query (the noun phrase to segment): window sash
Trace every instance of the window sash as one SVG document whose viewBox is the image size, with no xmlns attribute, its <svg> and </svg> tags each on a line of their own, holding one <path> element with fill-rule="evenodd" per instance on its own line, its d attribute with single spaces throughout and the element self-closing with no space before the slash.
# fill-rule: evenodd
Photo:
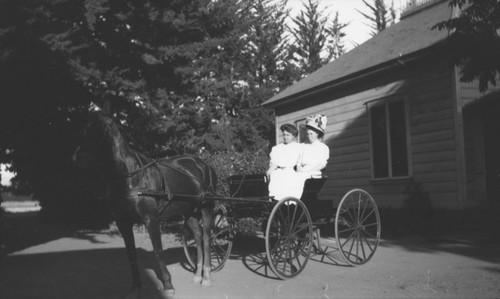
<svg viewBox="0 0 500 299">
<path fill-rule="evenodd" d="M 380 178 L 387 178 L 406 177 L 410 175 L 408 148 L 409 148 L 407 124 L 408 117 L 406 101 L 391 101 L 373 106 L 370 111 L 371 142 L 372 172 L 372 177 L 377 179 Z"/>
</svg>

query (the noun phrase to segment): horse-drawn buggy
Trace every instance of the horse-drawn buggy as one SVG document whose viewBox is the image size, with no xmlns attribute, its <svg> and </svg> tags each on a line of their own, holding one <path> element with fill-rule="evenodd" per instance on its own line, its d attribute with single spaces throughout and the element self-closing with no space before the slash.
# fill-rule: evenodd
<svg viewBox="0 0 500 299">
<path fill-rule="evenodd" d="M 319 255 L 321 260 L 333 261 L 340 258 L 346 263 L 353 266 L 364 264 L 372 258 L 379 242 L 381 229 L 380 218 L 376 203 L 370 194 L 361 189 L 353 189 L 346 193 L 334 208 L 334 201 L 318 200 L 318 193 L 326 180 L 326 176 L 307 179 L 301 199 L 290 197 L 277 201 L 267 195 L 267 176 L 259 175 L 237 175 L 229 178 L 229 187 L 232 197 L 208 197 L 218 201 L 215 210 L 215 222 L 211 240 L 212 254 L 211 263 L 212 271 L 220 270 L 230 255 L 235 235 L 240 231 L 240 219 L 252 216 L 257 219 L 264 219 L 261 226 L 265 242 L 267 264 L 279 279 L 286 279 L 296 276 L 303 270 L 312 254 Z M 185 254 L 191 266 L 195 267 L 196 261 L 194 241 L 186 236 L 183 242 Z"/>
<path fill-rule="evenodd" d="M 137 261 L 133 230 L 134 223 L 143 222 L 150 235 L 154 253 L 158 262 L 163 289 L 168 296 L 174 293 L 170 274 L 163 259 L 160 226 L 160 219 L 171 220 L 182 216 L 193 239 L 185 238 L 183 243 L 187 259 L 195 270 L 194 281 L 206 285 L 211 285 L 211 272 L 222 268 L 230 254 L 235 236 L 239 230 L 238 220 L 247 216 L 259 216 L 263 219 L 262 234 L 265 238 L 265 243 L 268 265 L 279 278 L 286 279 L 298 275 L 305 267 L 312 252 L 331 259 L 334 254 L 340 255 L 349 265 L 359 265 L 365 263 L 373 257 L 379 241 L 381 228 L 377 206 L 371 195 L 359 188 L 348 192 L 338 201 L 319 201 L 317 195 L 325 181 L 325 177 L 313 178 L 306 181 L 301 199 L 290 197 L 277 201 L 267 195 L 267 181 L 264 175 L 232 176 L 229 181 L 231 197 L 216 196 L 217 175 L 209 165 L 196 156 L 180 156 L 155 161 L 129 148 L 115 123 L 108 115 L 94 114 L 85 128 L 80 145 L 72 157 L 78 165 L 96 170 L 95 174 L 104 181 L 104 199 L 115 220 L 124 240 L 133 278 L 132 293 L 138 295 L 141 285 L 140 273 Z"/>
</svg>

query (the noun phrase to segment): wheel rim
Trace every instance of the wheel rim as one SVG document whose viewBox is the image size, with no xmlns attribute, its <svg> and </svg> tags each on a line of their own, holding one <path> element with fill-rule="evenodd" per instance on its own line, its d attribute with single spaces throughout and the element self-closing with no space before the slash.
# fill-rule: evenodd
<svg viewBox="0 0 500 299">
<path fill-rule="evenodd" d="M 211 248 L 211 271 L 215 272 L 222 269 L 231 252 L 233 243 L 232 239 L 233 227 L 232 223 L 226 218 L 226 209 L 223 205 L 217 208 L 214 214 L 214 225 L 210 242 Z M 187 238 L 184 235 L 183 244 L 184 252 L 187 260 L 193 269 L 196 269 L 197 259 L 196 241 L 192 238 Z"/>
<path fill-rule="evenodd" d="M 298 275 L 305 267 L 310 256 L 312 241 L 312 221 L 306 206 L 300 201 L 295 198 L 287 198 L 278 202 L 273 209 L 268 220 L 266 231 L 266 252 L 269 265 L 273 272 L 281 279 L 287 279 Z"/>
<path fill-rule="evenodd" d="M 375 202 L 369 193 L 360 189 L 355 189 L 350 191 L 344 196 L 339 205 L 337 210 L 335 222 L 335 228 L 336 240 L 339 247 L 339 251 L 345 261 L 351 265 L 360 265 L 365 263 L 373 257 L 379 242 L 381 229 L 379 212 Z"/>
</svg>

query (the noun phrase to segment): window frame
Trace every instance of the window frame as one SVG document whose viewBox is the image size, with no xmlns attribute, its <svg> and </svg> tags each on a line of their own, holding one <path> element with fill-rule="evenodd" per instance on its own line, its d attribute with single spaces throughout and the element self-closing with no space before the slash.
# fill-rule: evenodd
<svg viewBox="0 0 500 299">
<path fill-rule="evenodd" d="M 368 115 L 369 137 L 370 165 L 371 179 L 375 181 L 392 180 L 407 179 L 413 176 L 411 149 L 410 121 L 409 119 L 410 115 L 409 110 L 409 101 L 408 97 L 399 95 L 400 96 L 395 96 L 385 97 L 370 101 L 367 105 Z M 391 137 L 390 135 L 391 123 L 389 111 L 389 104 L 396 102 L 403 102 L 405 117 L 406 147 L 407 167 L 408 171 L 406 176 L 394 176 L 392 164 L 393 160 L 391 145 Z M 386 138 L 388 166 L 388 175 L 384 177 L 375 177 L 374 145 L 373 136 L 373 127 L 372 123 L 373 113 L 373 107 L 384 105 L 384 114 L 386 122 Z"/>
<path fill-rule="evenodd" d="M 306 143 L 308 142 L 307 137 L 307 135 L 303 136 L 301 134 L 303 131 L 305 134 L 305 129 L 303 129 L 302 130 L 301 125 L 305 125 L 306 121 L 306 118 L 303 118 L 299 119 L 294 122 L 296 127 L 298 131 L 297 142 L 302 143 Z"/>
</svg>

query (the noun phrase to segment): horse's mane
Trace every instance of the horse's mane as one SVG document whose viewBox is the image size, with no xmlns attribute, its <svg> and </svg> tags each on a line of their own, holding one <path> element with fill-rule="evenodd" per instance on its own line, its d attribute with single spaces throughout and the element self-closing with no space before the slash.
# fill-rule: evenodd
<svg viewBox="0 0 500 299">
<path fill-rule="evenodd" d="M 109 143 L 108 146 L 112 145 L 114 143 L 118 145 L 125 151 L 133 157 L 139 165 L 143 165 L 152 161 L 152 158 L 147 157 L 146 155 L 132 148 L 127 141 L 125 137 L 121 132 L 119 126 L 116 122 L 112 117 L 102 112 L 90 112 L 89 115 L 89 122 L 91 126 L 96 126 L 95 129 L 99 130 L 103 134 L 104 142 Z"/>
</svg>

